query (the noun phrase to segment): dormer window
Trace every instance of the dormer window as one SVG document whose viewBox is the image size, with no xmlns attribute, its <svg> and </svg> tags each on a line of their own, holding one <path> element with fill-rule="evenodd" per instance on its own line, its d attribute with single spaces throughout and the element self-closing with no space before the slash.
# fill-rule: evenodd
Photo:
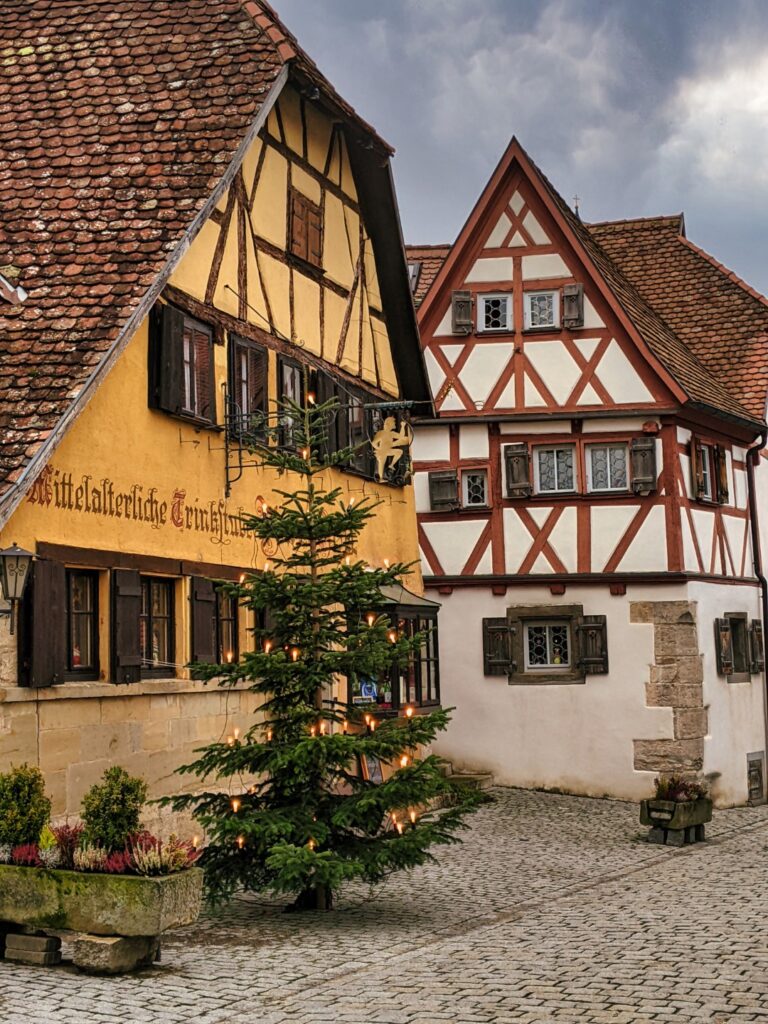
<svg viewBox="0 0 768 1024">
<path fill-rule="evenodd" d="M 524 292 L 524 323 L 525 329 L 556 328 L 559 324 L 559 293 L 554 290 L 550 291 Z"/>
<path fill-rule="evenodd" d="M 503 294 L 491 294 L 478 296 L 477 306 L 478 316 L 477 328 L 479 333 L 510 331 L 512 327 L 512 295 Z"/>
</svg>

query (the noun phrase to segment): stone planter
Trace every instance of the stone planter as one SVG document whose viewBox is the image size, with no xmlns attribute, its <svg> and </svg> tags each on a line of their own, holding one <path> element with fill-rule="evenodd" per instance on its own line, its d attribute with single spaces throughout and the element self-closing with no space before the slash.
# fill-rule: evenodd
<svg viewBox="0 0 768 1024">
<path fill-rule="evenodd" d="M 119 973 L 155 959 L 159 945 L 158 938 L 164 931 L 193 923 L 199 915 L 202 897 L 203 872 L 197 867 L 167 876 L 154 877 L 76 872 L 65 870 L 0 865 L 0 922 L 24 927 L 31 930 L 80 933 L 74 944 L 76 966 L 108 973 Z M 93 963 L 89 962 L 89 952 L 99 954 Z"/>
<path fill-rule="evenodd" d="M 642 801 L 640 808 L 640 823 L 650 827 L 649 842 L 678 846 L 705 840 L 705 824 L 712 819 L 712 799 L 705 797 L 689 801 L 676 801 L 652 799 Z"/>
</svg>

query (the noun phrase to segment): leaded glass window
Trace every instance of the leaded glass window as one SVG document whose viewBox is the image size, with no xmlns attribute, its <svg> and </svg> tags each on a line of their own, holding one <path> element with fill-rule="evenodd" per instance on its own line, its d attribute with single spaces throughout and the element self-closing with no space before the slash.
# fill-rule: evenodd
<svg viewBox="0 0 768 1024">
<path fill-rule="evenodd" d="M 464 507 L 484 507 L 488 505 L 487 494 L 487 471 L 483 469 L 466 471 L 462 473 L 462 503 Z"/>
<path fill-rule="evenodd" d="M 533 328 L 556 327 L 558 320 L 558 293 L 554 291 L 547 291 L 543 292 L 525 292 L 525 328 Z"/>
<path fill-rule="evenodd" d="M 590 445 L 587 450 L 588 454 L 588 460 L 589 486 L 591 491 L 626 490 L 628 486 L 627 448 L 623 443 L 614 445 Z"/>
<path fill-rule="evenodd" d="M 480 296 L 478 302 L 478 330 L 481 332 L 510 330 L 512 326 L 511 307 L 511 296 L 507 294 L 491 295 Z"/>
<path fill-rule="evenodd" d="M 573 491 L 575 487 L 574 454 L 574 446 L 539 448 L 535 449 L 535 462 L 536 492 L 541 493 L 550 493 L 564 491 Z"/>
<path fill-rule="evenodd" d="M 566 622 L 537 622 L 525 624 L 525 648 L 526 668 L 531 670 L 544 669 L 558 669 L 570 667 L 570 625 Z"/>
</svg>

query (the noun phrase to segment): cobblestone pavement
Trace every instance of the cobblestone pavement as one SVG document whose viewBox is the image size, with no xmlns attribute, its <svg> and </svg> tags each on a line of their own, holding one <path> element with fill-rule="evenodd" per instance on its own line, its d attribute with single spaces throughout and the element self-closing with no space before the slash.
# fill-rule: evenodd
<svg viewBox="0 0 768 1024">
<path fill-rule="evenodd" d="M 0 963 L 0 1024 L 326 1024 L 504 1024 L 508 1022 L 594 1024 L 704 1021 L 717 1022 L 768 1021 L 768 808 L 717 811 L 706 844 L 675 851 L 642 843 L 636 805 L 514 790 L 496 790 L 497 802 L 479 811 L 463 845 L 442 851 L 439 864 L 393 879 L 375 893 L 348 890 L 334 914 L 283 915 L 275 904 L 244 898 L 164 940 L 163 963 L 136 976 L 111 979 L 85 978 L 65 965 L 49 970 Z"/>
</svg>

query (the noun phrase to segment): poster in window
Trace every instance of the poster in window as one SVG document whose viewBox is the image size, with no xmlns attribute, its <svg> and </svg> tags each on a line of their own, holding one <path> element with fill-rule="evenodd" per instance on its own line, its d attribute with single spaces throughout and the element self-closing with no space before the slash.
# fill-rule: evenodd
<svg viewBox="0 0 768 1024">
<path fill-rule="evenodd" d="M 363 754 L 360 759 L 361 773 L 363 778 L 378 785 L 384 781 L 382 763 L 379 757 L 369 754 Z"/>
</svg>

